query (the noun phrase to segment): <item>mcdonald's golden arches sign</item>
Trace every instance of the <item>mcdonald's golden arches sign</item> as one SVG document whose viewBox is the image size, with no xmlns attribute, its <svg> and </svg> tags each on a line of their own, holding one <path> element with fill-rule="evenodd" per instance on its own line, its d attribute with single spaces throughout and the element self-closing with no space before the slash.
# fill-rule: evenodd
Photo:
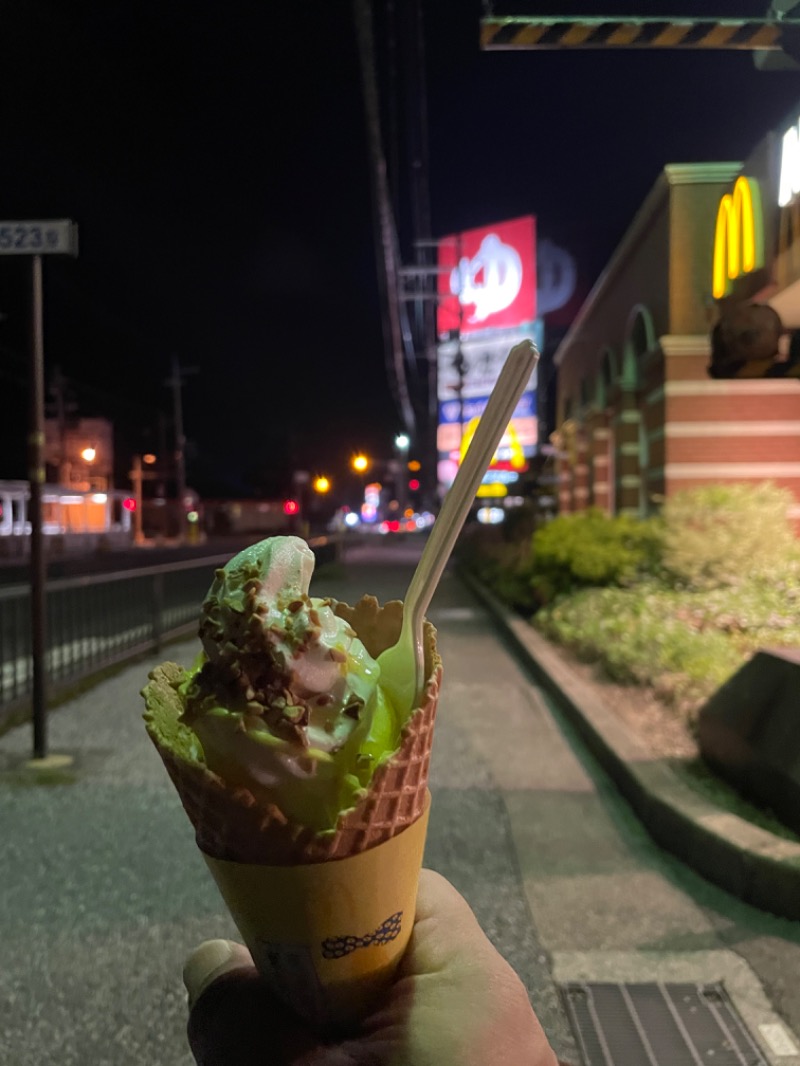
<svg viewBox="0 0 800 1066">
<path fill-rule="evenodd" d="M 715 299 L 721 299 L 730 292 L 735 279 L 764 265 L 763 218 L 759 186 L 757 180 L 740 176 L 736 181 L 732 193 L 726 193 L 720 200 L 716 221 L 713 254 L 712 281 L 712 294 Z"/>
</svg>

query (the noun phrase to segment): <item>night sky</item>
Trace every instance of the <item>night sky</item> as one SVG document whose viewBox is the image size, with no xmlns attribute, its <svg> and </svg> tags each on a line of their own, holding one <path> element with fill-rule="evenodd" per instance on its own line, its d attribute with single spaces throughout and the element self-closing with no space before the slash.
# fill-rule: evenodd
<svg viewBox="0 0 800 1066">
<path fill-rule="evenodd" d="M 370 177 L 357 51 L 350 3 L 331 0 L 288 4 L 181 2 L 128 4 L 32 0 L 0 8 L 4 60 L 0 66 L 0 218 L 70 217 L 80 226 L 80 256 L 45 261 L 45 350 L 48 373 L 57 364 L 70 382 L 78 414 L 113 419 L 121 471 L 134 451 L 159 449 L 159 413 L 170 415 L 171 397 L 164 384 L 173 356 L 197 371 L 187 377 L 184 395 L 190 483 L 209 495 L 283 491 L 291 466 L 338 472 L 356 448 L 388 456 L 399 423 L 386 378 L 370 205 Z M 477 42 L 480 5 L 458 0 L 426 0 L 426 31 L 431 204 L 434 235 L 534 212 L 541 232 L 574 253 L 587 286 L 596 279 L 665 163 L 741 159 L 800 105 L 800 72 L 760 73 L 747 53 L 614 52 L 480 53 Z M 0 260 L 0 428 L 0 477 L 25 477 L 27 261 Z M 559 11 L 623 14 L 645 7 L 648 14 L 763 16 L 766 3 L 651 0 L 646 3 L 558 4 Z M 554 5 L 529 2 L 516 9 L 544 13 Z"/>
</svg>

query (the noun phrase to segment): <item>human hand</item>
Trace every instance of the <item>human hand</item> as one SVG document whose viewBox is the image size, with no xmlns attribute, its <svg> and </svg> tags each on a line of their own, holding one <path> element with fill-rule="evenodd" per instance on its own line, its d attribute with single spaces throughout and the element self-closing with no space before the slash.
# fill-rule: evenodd
<svg viewBox="0 0 800 1066">
<path fill-rule="evenodd" d="M 365 1019 L 356 1035 L 329 1043 L 318 1039 L 275 998 L 258 975 L 246 948 L 228 941 L 211 941 L 199 947 L 188 960 L 183 973 L 190 999 L 189 1042 L 198 1066 L 559 1066 L 532 1008 L 521 980 L 485 936 L 467 903 L 450 883 L 431 870 L 421 871 L 414 929 L 395 981 L 383 1005 Z"/>
</svg>

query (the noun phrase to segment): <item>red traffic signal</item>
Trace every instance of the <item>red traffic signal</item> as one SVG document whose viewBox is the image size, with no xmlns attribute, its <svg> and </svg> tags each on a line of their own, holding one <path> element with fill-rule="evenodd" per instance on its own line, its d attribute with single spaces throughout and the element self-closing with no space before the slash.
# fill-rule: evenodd
<svg viewBox="0 0 800 1066">
<path fill-rule="evenodd" d="M 409 490 L 413 491 L 417 491 L 420 487 L 420 481 L 415 478 L 408 481 L 408 486 Z"/>
<path fill-rule="evenodd" d="M 137 508 L 137 504 L 135 498 L 130 497 L 123 499 L 122 504 L 123 508 L 130 512 L 134 512 Z"/>
<path fill-rule="evenodd" d="M 284 515 L 291 516 L 298 514 L 300 509 L 300 506 L 298 501 L 294 499 L 286 499 L 283 504 Z"/>
</svg>

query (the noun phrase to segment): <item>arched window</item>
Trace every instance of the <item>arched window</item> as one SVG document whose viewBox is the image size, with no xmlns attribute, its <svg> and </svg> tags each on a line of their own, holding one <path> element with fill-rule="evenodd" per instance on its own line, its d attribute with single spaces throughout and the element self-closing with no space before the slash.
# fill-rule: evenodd
<svg viewBox="0 0 800 1066">
<path fill-rule="evenodd" d="M 657 339 L 651 313 L 644 304 L 636 304 L 630 312 L 626 326 L 622 374 L 623 387 L 630 389 L 637 389 L 641 381 L 641 364 L 643 357 L 657 348 Z"/>
<path fill-rule="evenodd" d="M 607 347 L 603 350 L 600 364 L 600 368 L 596 384 L 596 395 L 595 402 L 598 409 L 603 411 L 610 405 L 612 394 L 617 382 L 618 373 L 615 356 L 611 348 Z"/>
<path fill-rule="evenodd" d="M 657 342 L 655 329 L 650 311 L 643 304 L 636 304 L 629 317 L 627 333 L 628 338 L 634 349 L 636 355 L 640 356 L 655 349 Z"/>
</svg>

